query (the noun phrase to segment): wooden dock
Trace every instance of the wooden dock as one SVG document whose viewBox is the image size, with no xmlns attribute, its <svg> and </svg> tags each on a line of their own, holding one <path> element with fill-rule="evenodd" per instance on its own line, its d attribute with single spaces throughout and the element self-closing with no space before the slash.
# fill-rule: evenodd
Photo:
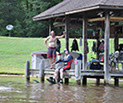
<svg viewBox="0 0 123 103">
<path fill-rule="evenodd" d="M 68 71 L 64 72 L 64 76 L 65 84 L 69 84 L 69 78 L 73 78 L 75 79 L 77 84 L 82 85 L 80 84 L 84 85 L 87 85 L 87 78 L 95 78 L 96 80 L 96 84 L 99 85 L 100 85 L 100 79 L 104 79 L 104 74 L 106 73 L 102 70 L 80 70 L 80 71 L 75 68 L 76 69 L 72 69 Z M 45 77 L 53 77 L 54 73 L 54 69 L 43 69 L 44 63 L 39 66 L 42 68 L 38 69 L 30 69 L 30 63 L 31 62 L 27 61 L 26 66 L 26 74 L 25 72 L 27 81 L 31 80 L 30 79 L 30 75 L 33 75 L 38 74 L 40 78 L 40 81 L 43 82 L 45 81 Z M 108 77 L 109 79 L 114 78 L 114 85 L 117 86 L 119 85 L 119 78 L 123 78 L 123 71 L 110 71 L 109 73 L 109 77 Z M 81 75 L 80 79 L 76 80 L 77 75 L 76 72 L 80 73 L 81 74 L 80 77 Z"/>
</svg>

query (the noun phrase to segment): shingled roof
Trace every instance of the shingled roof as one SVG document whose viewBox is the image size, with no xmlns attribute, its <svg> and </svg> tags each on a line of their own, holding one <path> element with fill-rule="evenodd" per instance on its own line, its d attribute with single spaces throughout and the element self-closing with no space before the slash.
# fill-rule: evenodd
<svg viewBox="0 0 123 103">
<path fill-rule="evenodd" d="M 90 10 L 97 9 L 122 9 L 123 11 L 123 0 L 64 0 L 64 1 L 49 9 L 41 13 L 34 17 L 33 18 L 34 21 L 43 20 L 49 19 L 55 17 L 67 15 L 76 13 Z"/>
</svg>

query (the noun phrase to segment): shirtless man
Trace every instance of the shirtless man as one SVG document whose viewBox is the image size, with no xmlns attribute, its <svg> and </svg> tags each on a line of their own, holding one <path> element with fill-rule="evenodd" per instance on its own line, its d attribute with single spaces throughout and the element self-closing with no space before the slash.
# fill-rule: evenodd
<svg viewBox="0 0 123 103">
<path fill-rule="evenodd" d="M 50 69 L 54 68 L 53 67 L 53 63 L 55 62 L 56 52 L 56 43 L 57 39 L 60 39 L 64 37 L 65 36 L 65 32 L 64 31 L 63 35 L 59 36 L 55 36 L 55 35 L 54 31 L 51 31 L 51 36 L 48 36 L 45 41 L 45 45 L 46 45 L 48 49 L 47 56 L 49 58 L 50 66 L 51 64 Z M 49 46 L 47 43 L 48 39 L 49 41 Z"/>
</svg>

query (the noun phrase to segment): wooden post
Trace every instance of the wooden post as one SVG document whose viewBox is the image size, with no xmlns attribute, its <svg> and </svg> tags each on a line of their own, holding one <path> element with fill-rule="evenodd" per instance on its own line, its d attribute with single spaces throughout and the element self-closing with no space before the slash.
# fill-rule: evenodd
<svg viewBox="0 0 123 103">
<path fill-rule="evenodd" d="M 99 58 L 99 50 L 97 50 L 97 56 L 96 54 L 98 60 Z M 97 38 L 97 45 L 99 48 L 99 38 Z"/>
<path fill-rule="evenodd" d="M 44 70 L 45 64 L 43 63 L 45 63 L 43 59 L 40 64 L 40 71 L 39 72 L 40 82 L 44 82 L 45 78 L 44 80 Z"/>
<path fill-rule="evenodd" d="M 76 60 L 77 64 L 75 64 L 75 79 L 77 84 L 80 85 L 81 85 L 81 60 L 79 60 L 75 59 L 75 62 Z"/>
<path fill-rule="evenodd" d="M 57 82 L 61 81 L 60 80 L 60 72 L 58 72 L 58 77 Z"/>
<path fill-rule="evenodd" d="M 65 19 L 65 34 L 66 32 L 65 37 L 65 47 L 68 51 L 69 49 L 69 16 L 66 16 Z"/>
<path fill-rule="evenodd" d="M 119 78 L 115 77 L 114 78 L 114 84 L 115 86 L 119 86 Z"/>
<path fill-rule="evenodd" d="M 76 80 L 76 84 L 79 85 L 81 85 L 81 80 Z"/>
<path fill-rule="evenodd" d="M 65 84 L 68 85 L 69 83 L 69 78 L 65 78 Z"/>
<path fill-rule="evenodd" d="M 118 49 L 119 39 L 115 33 L 114 45 L 115 47 L 115 51 Z"/>
<path fill-rule="evenodd" d="M 100 85 L 100 78 L 96 78 L 96 85 Z"/>
<path fill-rule="evenodd" d="M 85 15 L 83 18 L 83 70 L 86 70 L 87 68 L 87 17 Z"/>
<path fill-rule="evenodd" d="M 53 23 L 52 19 L 49 19 L 49 37 L 51 35 L 52 27 L 53 27 Z"/>
<path fill-rule="evenodd" d="M 122 71 L 123 69 L 123 62 L 122 64 Z"/>
<path fill-rule="evenodd" d="M 26 81 L 29 82 L 30 80 L 30 61 L 28 59 L 25 66 L 25 71 Z"/>
<path fill-rule="evenodd" d="M 83 77 L 82 81 L 83 79 L 82 83 L 84 87 L 85 86 L 87 85 L 87 77 L 83 76 Z"/>
<path fill-rule="evenodd" d="M 104 42 L 105 40 L 104 48 L 105 52 L 104 50 L 104 72 L 105 70 L 104 77 L 104 82 L 105 84 L 109 84 L 109 44 L 110 30 L 110 18 L 109 13 L 107 10 L 105 13 L 105 37 Z"/>
</svg>

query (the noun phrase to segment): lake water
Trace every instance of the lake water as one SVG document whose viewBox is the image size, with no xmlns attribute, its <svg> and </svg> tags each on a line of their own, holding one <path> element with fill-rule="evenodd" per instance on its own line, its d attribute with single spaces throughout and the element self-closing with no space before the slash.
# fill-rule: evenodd
<svg viewBox="0 0 123 103">
<path fill-rule="evenodd" d="M 123 103 L 123 87 L 105 86 L 87 86 L 85 87 L 79 86 L 59 85 L 58 84 L 52 85 L 48 83 L 43 83 L 45 84 L 30 82 L 32 83 L 27 83 L 19 82 L 20 80 L 16 81 L 18 82 L 8 82 L 6 85 L 0 84 L 0 103 Z"/>
</svg>

